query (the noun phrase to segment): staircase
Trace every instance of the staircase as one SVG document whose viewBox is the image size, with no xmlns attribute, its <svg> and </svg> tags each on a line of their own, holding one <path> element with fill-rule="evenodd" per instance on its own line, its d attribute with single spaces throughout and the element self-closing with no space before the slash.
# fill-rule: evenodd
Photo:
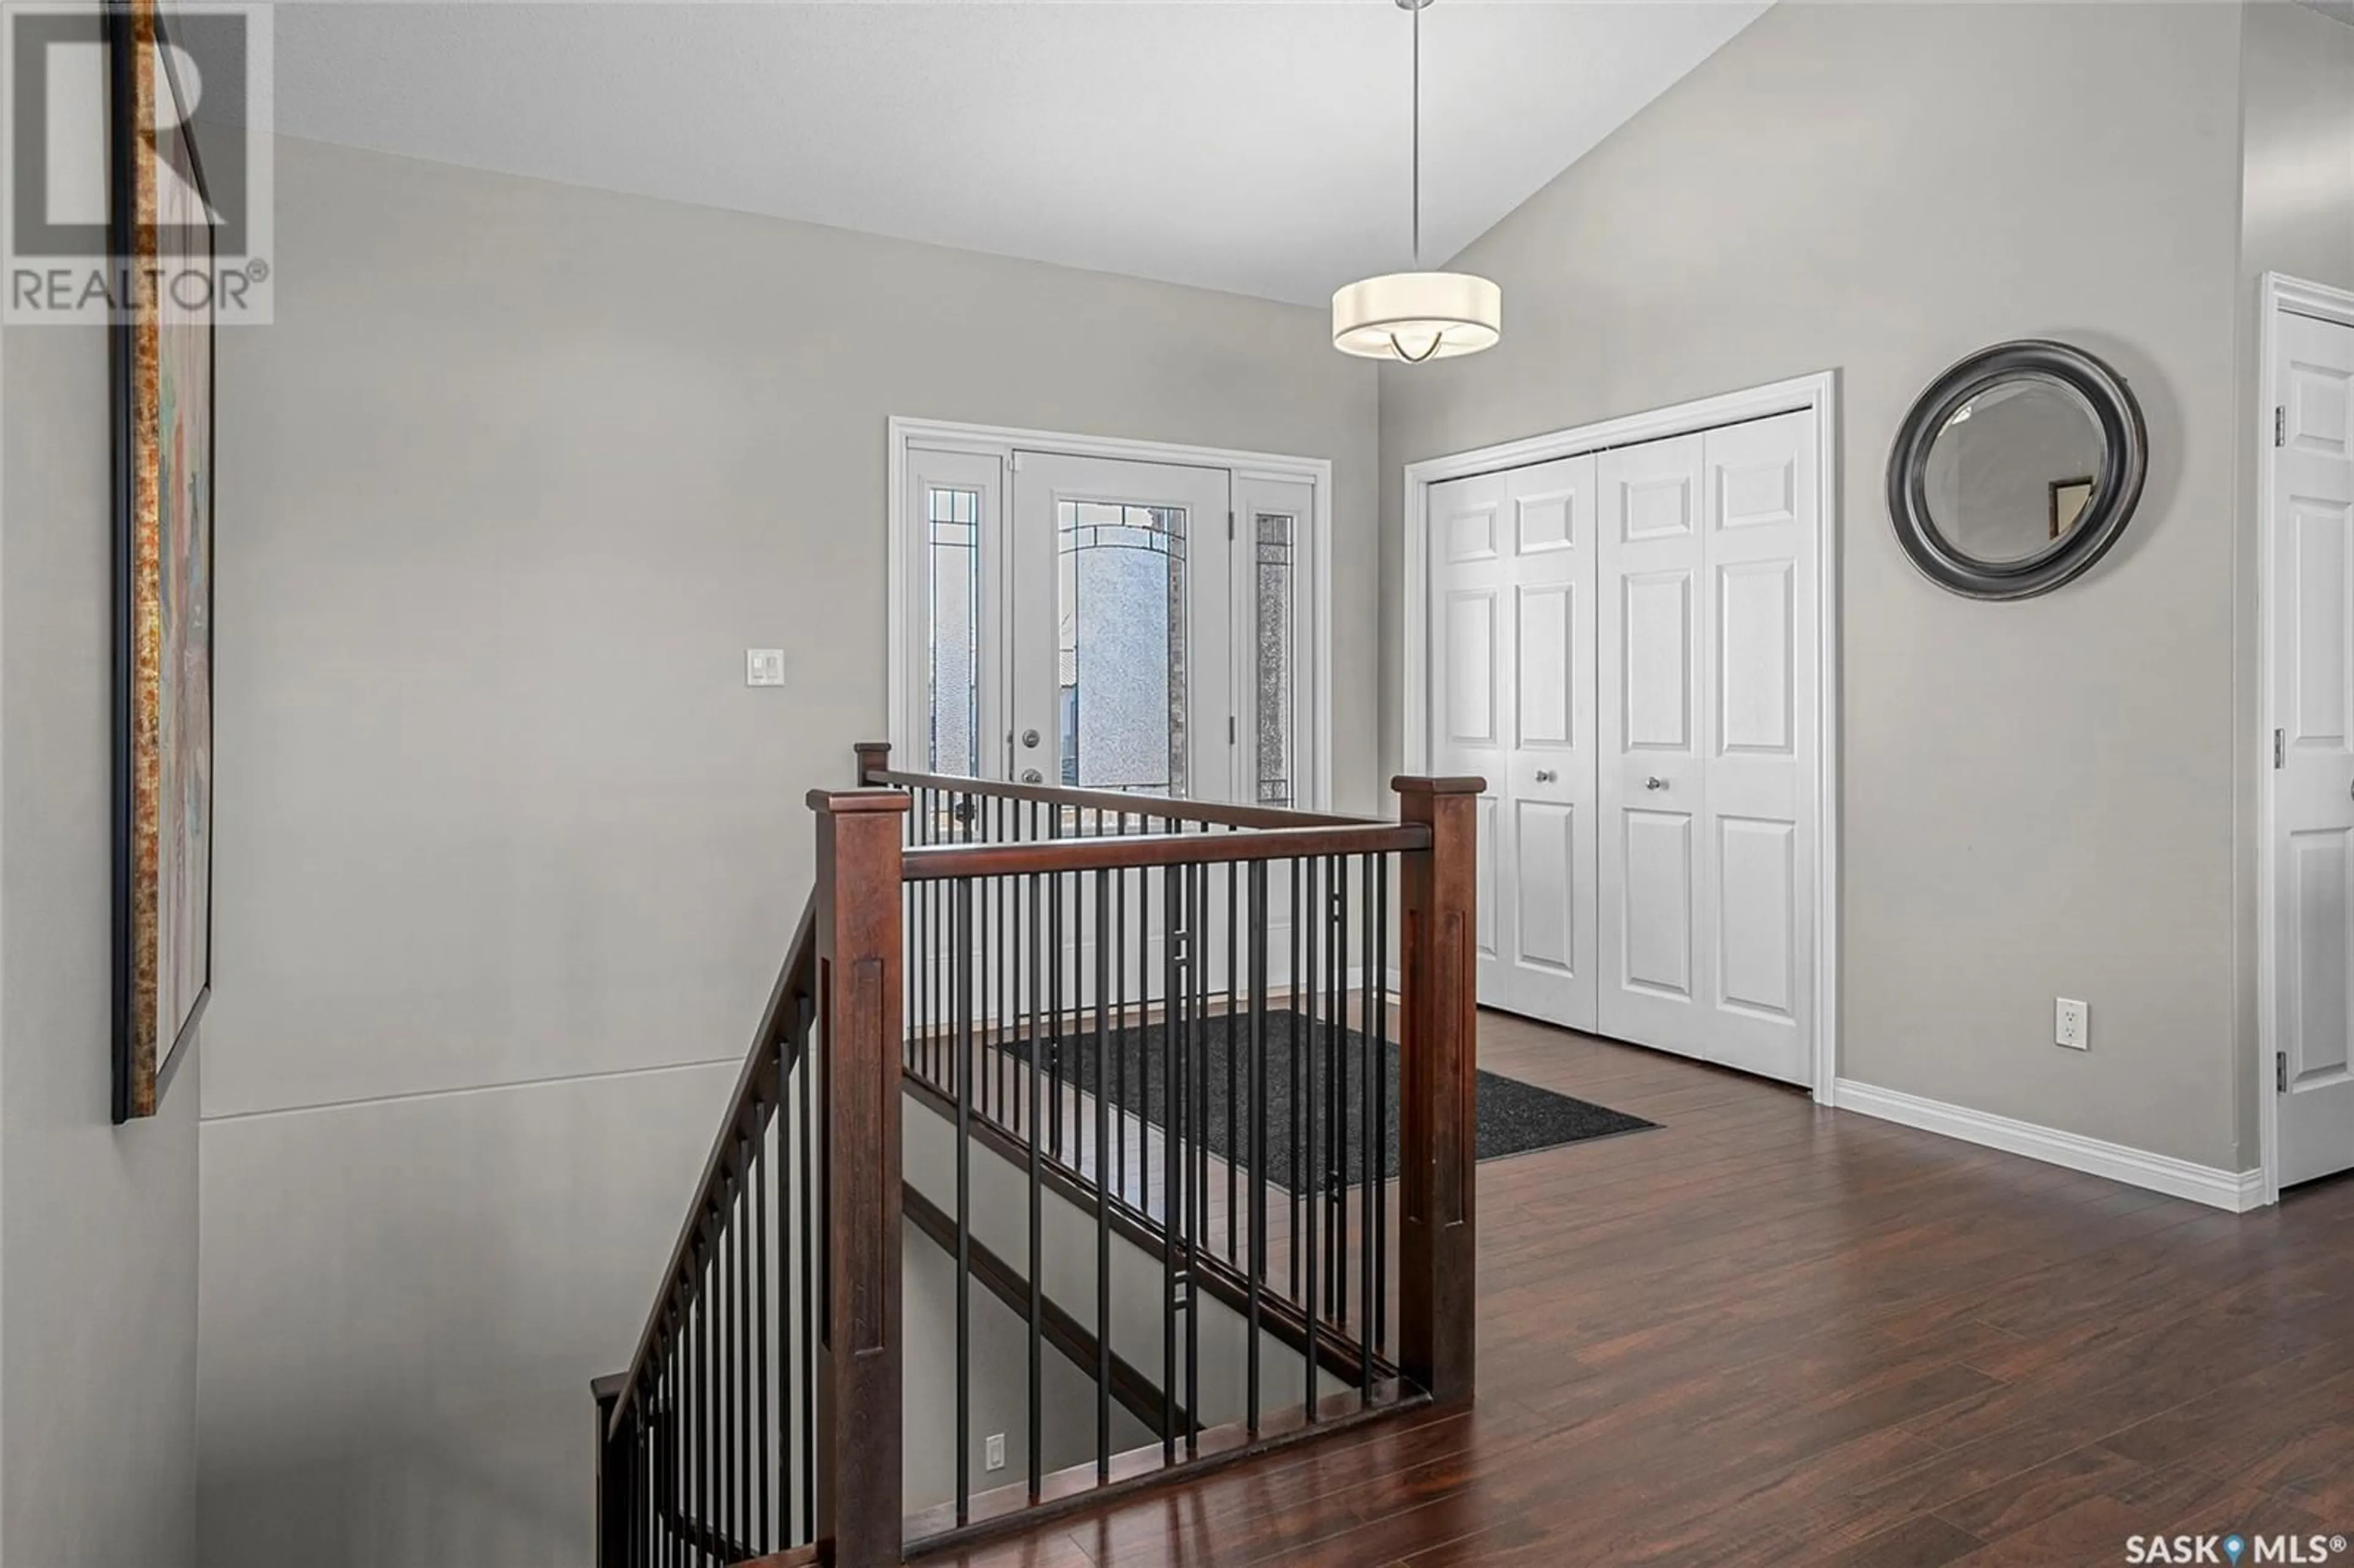
<svg viewBox="0 0 2354 1568">
<path fill-rule="evenodd" d="M 858 789 L 814 793 L 817 885 L 779 972 L 629 1369 L 598 1383 L 599 1568 L 759 1563 L 895 1564 L 1433 1404 L 1469 1403 L 1473 1384 L 1475 779 L 1399 779 L 1397 822 L 896 772 L 884 746 L 858 747 Z"/>
</svg>

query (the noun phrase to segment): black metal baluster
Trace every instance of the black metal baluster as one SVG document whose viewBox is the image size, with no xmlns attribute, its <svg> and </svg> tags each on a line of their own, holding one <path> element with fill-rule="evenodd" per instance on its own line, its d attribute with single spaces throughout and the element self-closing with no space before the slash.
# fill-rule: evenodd
<svg viewBox="0 0 2354 1568">
<path fill-rule="evenodd" d="M 1226 960 L 1224 977 L 1225 1011 L 1223 1036 L 1226 1072 L 1225 1138 L 1224 1146 L 1227 1177 L 1226 1260 L 1231 1265 L 1236 1258 L 1236 1213 L 1239 1202 L 1240 1147 L 1237 1139 L 1238 1059 L 1241 1043 L 1235 1029 L 1235 1002 L 1239 987 L 1237 964 L 1240 936 L 1237 922 L 1238 865 L 1230 862 L 1223 868 L 1226 885 Z"/>
<path fill-rule="evenodd" d="M 684 1319 L 673 1322 L 668 1383 L 668 1398 L 664 1412 L 665 1477 L 663 1504 L 667 1557 L 674 1568 L 688 1568 L 692 1550 L 684 1530 L 688 1511 L 690 1437 L 688 1424 L 690 1406 Z"/>
<path fill-rule="evenodd" d="M 1386 956 L 1389 938 L 1388 892 L 1389 857 L 1376 854 L 1373 926 L 1379 934 L 1380 983 L 1372 1032 L 1374 1088 L 1373 1122 L 1375 1136 L 1370 1178 L 1374 1207 L 1373 1225 L 1376 1282 L 1369 1341 L 1376 1350 L 1386 1342 L 1387 1302 L 1387 1097 L 1388 1064 Z"/>
<path fill-rule="evenodd" d="M 972 1221 L 970 1182 L 971 1095 L 971 1023 L 969 994 L 970 936 L 972 909 L 972 884 L 968 878 L 954 882 L 954 927 L 958 944 L 955 959 L 957 1152 L 956 1405 L 956 1520 L 960 1527 L 970 1520 L 970 1247 Z"/>
<path fill-rule="evenodd" d="M 755 1255 L 752 1273 L 755 1293 L 752 1319 L 754 1328 L 755 1445 L 757 1482 L 753 1535 L 747 1543 L 762 1554 L 773 1553 L 779 1546 L 774 1536 L 770 1506 L 769 1344 L 769 1242 L 768 1232 L 769 1165 L 767 1158 L 768 1130 L 764 1128 L 753 1139 L 751 1185 L 754 1210 L 752 1224 Z M 777 1053 L 781 1063 L 781 1047 L 770 1046 Z M 781 1099 L 782 1075 L 777 1080 Z M 760 1122 L 756 1104 L 756 1127 Z"/>
<path fill-rule="evenodd" d="M 1101 867 L 1096 871 L 1096 1120 L 1095 1154 L 1097 1267 L 1096 1310 L 1097 1365 L 1097 1436 L 1098 1485 L 1108 1484 L 1111 1450 L 1110 1399 L 1111 1348 L 1109 1246 L 1110 1192 L 1105 1185 L 1107 1144 L 1110 1110 L 1108 1089 L 1110 1042 L 1108 1028 L 1108 1004 L 1111 988 L 1109 973 L 1112 958 L 1108 941 L 1116 874 Z M 1036 1221 L 1034 1217 L 1033 1287 L 1041 1271 L 1034 1252 Z"/>
<path fill-rule="evenodd" d="M 1260 1340 L 1261 1294 L 1267 1266 L 1266 1219 L 1266 1020 L 1269 948 L 1267 863 L 1255 860 L 1248 867 L 1248 906 L 1251 929 L 1248 1033 L 1249 1065 L 1245 1085 L 1249 1102 L 1249 1164 L 1253 1197 L 1249 1227 L 1250 1261 L 1246 1272 L 1246 1423 L 1250 1436 L 1258 1436 L 1261 1418 Z M 1229 1051 L 1236 1048 L 1230 1031 Z"/>
<path fill-rule="evenodd" d="M 1111 1190 L 1126 1200 L 1126 1173 L 1129 1046 L 1127 1015 L 1128 965 L 1127 920 L 1129 878 L 1125 871 L 1115 872 L 1116 905 L 1113 914 L 1113 939 L 1118 954 L 1115 985 L 1119 990 L 1114 1047 L 1118 1054 L 1115 1094 L 1121 1114 L 1114 1131 L 1116 1142 L 1112 1152 Z M 1137 926 L 1139 937 L 1139 989 L 1143 987 L 1141 948 L 1145 923 L 1140 896 Z M 1125 836 L 1126 812 L 1119 813 L 1119 835 Z"/>
<path fill-rule="evenodd" d="M 731 1308 L 734 1281 L 733 1245 L 737 1234 L 731 1222 L 734 1199 L 731 1182 L 722 1171 L 714 1257 L 713 1296 L 710 1310 L 715 1322 L 716 1374 L 715 1406 L 716 1424 L 714 1442 L 717 1499 L 714 1532 L 726 1539 L 736 1532 L 734 1443 L 737 1430 L 734 1366 L 736 1327 Z"/>
<path fill-rule="evenodd" d="M 931 1045 L 928 1027 L 931 935 L 928 911 L 935 885 L 927 883 L 904 885 L 908 948 L 903 967 L 910 978 L 908 988 L 908 1032 L 917 1071 L 925 1079 L 936 1081 L 930 1056 Z M 918 847 L 928 840 L 928 789 L 917 789 L 916 799 L 909 829 Z"/>
<path fill-rule="evenodd" d="M 818 1304 L 830 1301 L 830 1278 L 822 1277 L 821 1269 L 831 1271 L 830 1249 L 821 1253 L 816 1246 L 815 1163 L 819 1143 L 815 1112 L 822 1101 L 817 1074 L 832 1074 L 831 1062 L 821 1055 L 815 1031 L 815 1005 L 813 998 L 802 1003 L 801 1031 L 805 1043 L 797 1090 L 799 1119 L 799 1199 L 801 1294 L 801 1331 L 793 1345 L 801 1359 L 803 1393 L 798 1406 L 801 1420 L 801 1528 L 794 1533 L 796 1545 L 815 1538 L 817 1355 L 825 1323 Z"/>
<path fill-rule="evenodd" d="M 736 1441 L 738 1483 L 737 1510 L 739 1542 L 757 1555 L 759 1532 L 757 1512 L 758 1456 L 765 1437 L 765 1430 L 756 1425 L 758 1325 L 755 1313 L 753 1283 L 756 1241 L 751 1226 L 751 1213 L 757 1202 L 751 1188 L 757 1178 L 751 1142 L 739 1134 L 739 1194 L 736 1217 L 737 1234 L 737 1393 L 739 1418 Z M 757 1127 L 758 1104 L 755 1101 L 753 1125 Z"/>
<path fill-rule="evenodd" d="M 1208 1076 L 1205 1048 L 1207 999 L 1210 983 L 1209 867 L 1205 863 L 1189 868 L 1189 968 L 1192 982 L 1183 1072 L 1188 1082 L 1187 1128 L 1193 1141 L 1192 1158 L 1186 1161 L 1187 1202 L 1185 1212 L 1186 1287 L 1187 1446 L 1189 1456 L 1197 1456 L 1202 1425 L 1200 1397 L 1200 1260 L 1207 1239 L 1208 1157 L 1206 1141 Z"/>
<path fill-rule="evenodd" d="M 1302 1009 L 1306 992 L 1308 919 L 1305 904 L 1306 860 L 1296 858 L 1290 862 L 1290 929 L 1286 939 L 1288 968 L 1285 1024 L 1288 1047 L 1286 1066 L 1288 1090 L 1288 1117 L 1289 1127 L 1287 1201 L 1288 1205 L 1287 1290 L 1294 1300 L 1300 1299 L 1304 1233 L 1302 1202 L 1304 1164 L 1306 1150 L 1303 1022 Z"/>
<path fill-rule="evenodd" d="M 995 973 L 997 995 L 993 1021 L 994 1056 L 991 1075 L 1012 1074 L 1018 1082 L 1018 1066 L 1010 1056 L 1008 1030 L 1013 1004 L 1014 944 L 1008 938 L 1016 895 L 1013 878 L 1000 877 L 993 879 L 997 914 Z M 1000 816 L 992 822 L 996 836 L 1002 836 L 1002 808 L 1004 802 L 999 800 Z M 1016 1096 L 1012 1116 L 1018 1129 L 1021 1111 Z"/>
<path fill-rule="evenodd" d="M 630 1522 L 629 1563 L 631 1568 L 650 1568 L 649 1559 L 652 1543 L 650 1530 L 652 1521 L 651 1420 L 652 1379 L 650 1369 L 642 1368 L 634 1383 L 634 1409 L 631 1418 L 636 1431 L 631 1450 Z"/>
<path fill-rule="evenodd" d="M 1360 1074 L 1359 1203 L 1361 1309 L 1359 1319 L 1361 1348 L 1362 1399 L 1371 1404 L 1373 1384 L 1375 1300 L 1378 1288 L 1372 1176 L 1374 1167 L 1373 1144 L 1386 1135 L 1375 1119 L 1375 1084 L 1384 1071 L 1384 1063 L 1373 1054 L 1372 1012 L 1379 1004 L 1384 974 L 1378 945 L 1378 925 L 1373 910 L 1373 881 L 1375 855 L 1359 856 L 1358 885 L 1363 915 L 1361 944 L 1360 1025 L 1354 1054 Z"/>
<path fill-rule="evenodd" d="M 650 1511 L 653 1548 L 658 1568 L 674 1568 L 676 1559 L 674 1533 L 670 1527 L 672 1514 L 667 1505 L 675 1484 L 674 1453 L 671 1436 L 674 1402 L 674 1344 L 664 1323 L 662 1360 L 654 1376 L 658 1400 L 652 1410 L 650 1467 L 652 1475 Z"/>
<path fill-rule="evenodd" d="M 1174 1201 L 1180 1188 L 1180 1118 L 1178 1112 L 1178 1053 L 1175 1035 L 1179 1001 L 1182 943 L 1179 905 L 1180 876 L 1175 866 L 1162 868 L 1162 900 L 1164 912 L 1162 1126 L 1163 1158 L 1161 1218 L 1164 1266 L 1163 1311 L 1162 1422 L 1164 1466 L 1176 1463 L 1176 1423 L 1178 1248 L 1172 1215 Z"/>
<path fill-rule="evenodd" d="M 697 1350 L 696 1384 L 695 1393 L 696 1422 L 695 1471 L 699 1551 L 708 1562 L 713 1556 L 709 1540 L 716 1501 L 712 1460 L 715 1415 L 712 1406 L 713 1361 L 709 1315 L 710 1288 L 709 1218 L 707 1213 L 699 1220 L 697 1250 L 698 1270 L 692 1312 Z"/>
<path fill-rule="evenodd" d="M 692 1422 L 694 1411 L 689 1351 L 691 1326 L 683 1306 L 672 1325 L 671 1404 L 666 1413 L 667 1439 L 670 1455 L 667 1502 L 673 1560 L 684 1568 L 692 1552 L 691 1538 L 683 1533 L 690 1510 L 692 1491 Z"/>
<path fill-rule="evenodd" d="M 1347 1276 L 1348 1252 L 1345 1222 L 1345 1171 L 1347 1105 L 1346 1078 L 1348 921 L 1346 860 L 1336 856 L 1328 863 L 1331 889 L 1328 934 L 1330 1002 L 1327 1012 L 1328 1069 L 1330 1079 L 1327 1149 L 1327 1215 L 1331 1254 L 1327 1263 L 1329 1316 L 1344 1330 L 1347 1323 Z"/>
<path fill-rule="evenodd" d="M 1063 948 L 1064 915 L 1060 878 L 1049 876 L 1046 885 L 1048 902 L 1048 965 L 1050 1013 L 1047 1065 L 1054 1097 L 1048 1107 L 1050 1118 L 1044 1126 L 1054 1155 L 1059 1160 L 1063 1155 L 1062 1072 L 1061 1058 L 1065 1036 L 1062 951 Z M 1058 808 L 1048 815 L 1048 839 L 1061 839 L 1061 814 Z"/>
<path fill-rule="evenodd" d="M 1027 1140 L 1028 1213 L 1028 1330 L 1027 1402 L 1028 1435 L 1027 1451 L 1029 1498 L 1034 1507 L 1039 1499 L 1043 1477 L 1043 1363 L 1042 1360 L 1043 1285 L 1043 1186 L 1039 1140 L 1034 1136 Z M 1031 1124 L 1037 1126 L 1044 1077 L 1034 1052 L 1029 1075 Z"/>
<path fill-rule="evenodd" d="M 1304 1419 L 1312 1424 L 1318 1417 L 1320 1265 L 1320 1215 L 1323 1181 L 1320 1171 L 1310 1171 L 1313 1187 L 1304 1205 L 1307 1229 L 1303 1250 L 1307 1273 L 1298 1297 L 1306 1327 L 1305 1347 Z M 1303 1029 L 1309 1059 L 1305 1074 L 1306 1099 L 1303 1143 L 1310 1147 L 1310 1160 L 1317 1160 L 1314 1141 L 1320 1133 L 1319 1114 L 1322 1074 L 1315 1017 L 1316 1001 L 1311 999 L 1310 1014 Z M 1310 999 L 1320 988 L 1321 971 L 1317 967 L 1318 862 L 1310 861 L 1306 866 L 1310 903 L 1305 922 L 1309 927 Z"/>
</svg>

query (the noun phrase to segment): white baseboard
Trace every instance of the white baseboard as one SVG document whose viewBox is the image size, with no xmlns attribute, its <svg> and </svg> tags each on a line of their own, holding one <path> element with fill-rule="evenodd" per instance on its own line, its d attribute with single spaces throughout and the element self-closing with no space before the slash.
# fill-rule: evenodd
<svg viewBox="0 0 2354 1568">
<path fill-rule="evenodd" d="M 2264 1185 L 2262 1171 L 2230 1171 L 1842 1078 L 1835 1085 L 1834 1104 L 1840 1108 L 2236 1213 L 2243 1213 L 2263 1205 Z"/>
</svg>

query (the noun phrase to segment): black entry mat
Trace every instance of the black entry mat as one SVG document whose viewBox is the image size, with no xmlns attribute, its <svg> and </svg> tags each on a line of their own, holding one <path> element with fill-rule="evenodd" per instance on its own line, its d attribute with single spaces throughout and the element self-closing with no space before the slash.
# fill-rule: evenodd
<svg viewBox="0 0 2354 1568">
<path fill-rule="evenodd" d="M 1264 1103 L 1267 1179 L 1291 1190 L 1296 1140 L 1308 1129 L 1308 1150 L 1329 1148 L 1336 1086 L 1347 1153 L 1341 1166 L 1351 1185 L 1365 1177 L 1363 1092 L 1367 1044 L 1363 1035 L 1283 1010 L 1266 1013 L 1265 1084 L 1254 1088 L 1248 1016 L 1213 1015 L 1194 1021 L 1186 1030 L 1199 1047 L 1188 1059 L 1199 1064 L 1198 1075 L 1181 1087 L 1188 1139 L 1236 1166 L 1250 1169 L 1254 1104 Z M 1650 1121 L 1482 1070 L 1477 1073 L 1478 1160 L 1483 1161 L 1658 1126 Z M 1113 1105 L 1166 1130 L 1169 1075 L 1166 1027 L 1158 1022 L 1110 1033 L 1108 1097 Z M 1379 1110 L 1385 1128 L 1387 1177 L 1398 1174 L 1400 1056 L 1397 1043 L 1387 1042 Z M 1097 1040 L 1092 1033 L 1063 1041 L 1059 1059 L 1063 1082 L 1093 1094 L 1097 1086 Z M 1315 1113 L 1312 1129 L 1302 1126 L 1311 1103 Z M 1026 1043 L 1015 1040 L 1011 1049 L 1023 1056 Z M 1305 1075 L 1317 1074 L 1312 1095 Z"/>
</svg>

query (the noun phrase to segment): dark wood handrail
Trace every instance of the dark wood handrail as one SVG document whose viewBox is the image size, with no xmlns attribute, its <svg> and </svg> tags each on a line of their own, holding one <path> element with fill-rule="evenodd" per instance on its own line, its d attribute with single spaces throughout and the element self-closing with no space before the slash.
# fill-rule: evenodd
<svg viewBox="0 0 2354 1568">
<path fill-rule="evenodd" d="M 1174 797 L 1087 789 L 957 776 L 904 772 L 885 768 L 871 768 L 863 775 L 864 784 L 905 789 L 928 789 L 949 793 L 998 798 L 1146 817 L 1247 829 L 1276 829 L 1326 825 L 1358 825 L 1378 822 L 1381 819 L 1190 800 Z"/>
<path fill-rule="evenodd" d="M 1162 833 L 991 843 L 913 846 L 903 853 L 903 879 L 911 883 L 1017 874 L 1314 858 L 1324 856 L 1417 852 L 1430 848 L 1430 828 L 1412 822 L 1348 822 L 1221 834 Z"/>
<path fill-rule="evenodd" d="M 608 1435 L 618 1434 L 640 1387 L 641 1376 L 658 1350 L 664 1322 L 695 1300 L 701 1278 L 695 1266 L 703 1228 L 711 1215 L 724 1209 L 729 1183 L 743 1175 L 741 1149 L 758 1144 L 776 1109 L 781 1073 L 790 1066 L 778 1046 L 790 1050 L 796 1044 L 790 1024 L 801 1002 L 815 996 L 817 978 L 816 908 L 813 895 L 805 906 L 759 1022 L 672 1254 L 658 1293 L 617 1394 L 608 1424 Z"/>
</svg>

